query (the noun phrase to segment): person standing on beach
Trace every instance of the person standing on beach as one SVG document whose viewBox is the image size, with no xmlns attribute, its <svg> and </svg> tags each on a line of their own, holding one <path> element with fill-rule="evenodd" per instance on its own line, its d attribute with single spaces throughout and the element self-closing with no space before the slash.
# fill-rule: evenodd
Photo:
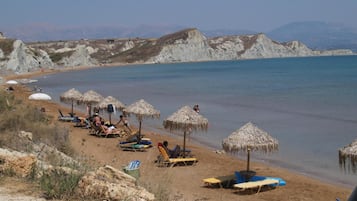
<svg viewBox="0 0 357 201">
<path fill-rule="evenodd" d="M 118 125 L 121 123 L 123 123 L 124 126 L 131 132 L 132 132 L 129 126 L 129 122 L 125 116 L 124 115 L 120 115 L 120 120 L 115 124 Z"/>
</svg>

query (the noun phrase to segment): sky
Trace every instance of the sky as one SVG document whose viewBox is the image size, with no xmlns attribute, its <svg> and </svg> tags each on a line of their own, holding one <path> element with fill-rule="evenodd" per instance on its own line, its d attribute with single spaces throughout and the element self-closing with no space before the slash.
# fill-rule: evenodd
<svg viewBox="0 0 357 201">
<path fill-rule="evenodd" d="M 63 27 L 89 26 L 108 25 L 112 26 L 135 27 L 142 25 L 177 25 L 205 30 L 222 29 L 245 30 L 250 30 L 260 32 L 266 32 L 292 22 L 311 21 L 318 21 L 343 24 L 353 28 L 357 28 L 357 0 L 241 0 L 124 0 L 0 0 L 0 29 L 4 27 L 14 27 L 32 24 L 46 24 Z"/>
</svg>

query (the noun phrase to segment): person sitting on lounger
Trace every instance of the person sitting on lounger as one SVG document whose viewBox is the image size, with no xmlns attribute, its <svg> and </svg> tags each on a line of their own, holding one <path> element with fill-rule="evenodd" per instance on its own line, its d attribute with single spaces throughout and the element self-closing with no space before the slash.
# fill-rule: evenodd
<svg viewBox="0 0 357 201">
<path fill-rule="evenodd" d="M 165 141 L 163 143 L 164 150 L 165 149 L 168 154 L 170 158 L 176 158 L 180 156 L 181 149 L 179 145 L 176 145 L 172 150 L 168 148 L 168 143 L 169 142 Z"/>
<path fill-rule="evenodd" d="M 98 114 L 99 113 L 95 113 L 94 115 L 93 122 L 94 126 L 98 128 L 101 128 L 106 135 L 109 134 L 111 134 L 113 129 L 116 127 L 112 126 L 108 127 L 109 126 L 104 125 L 104 121 L 103 120 Z"/>
<path fill-rule="evenodd" d="M 95 113 L 93 116 L 93 122 L 95 126 L 100 127 L 102 124 L 102 118 L 97 114 L 99 113 Z"/>
</svg>

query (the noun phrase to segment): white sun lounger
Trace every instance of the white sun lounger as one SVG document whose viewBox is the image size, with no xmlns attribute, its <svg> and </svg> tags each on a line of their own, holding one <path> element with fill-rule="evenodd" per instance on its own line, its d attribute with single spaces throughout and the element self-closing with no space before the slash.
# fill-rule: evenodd
<svg viewBox="0 0 357 201">
<path fill-rule="evenodd" d="M 278 180 L 274 179 L 265 179 L 263 180 L 257 181 L 253 181 L 245 182 L 236 184 L 235 183 L 233 187 L 239 189 L 240 191 L 244 191 L 248 189 L 253 189 L 257 188 L 257 192 L 255 193 L 259 193 L 262 187 L 265 186 L 271 185 L 278 186 L 279 182 Z"/>
</svg>

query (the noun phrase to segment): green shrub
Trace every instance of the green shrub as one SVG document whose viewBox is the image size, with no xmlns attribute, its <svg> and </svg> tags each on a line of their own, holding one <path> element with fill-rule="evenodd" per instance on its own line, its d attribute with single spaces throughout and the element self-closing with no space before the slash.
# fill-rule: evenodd
<svg viewBox="0 0 357 201">
<path fill-rule="evenodd" d="M 15 40 L 11 39 L 0 39 L 0 49 L 2 49 L 2 52 L 3 50 L 5 56 L 11 55 L 10 54 L 13 50 L 13 44 Z"/>
<path fill-rule="evenodd" d="M 23 104 L 19 104 L 22 102 L 15 100 L 12 94 L 1 92 L 0 95 L 0 111 L 2 115 L 0 117 L 0 131 L 3 135 L 0 135 L 0 146 L 6 146 L 15 150 L 22 151 L 26 151 L 26 141 L 18 140 L 21 139 L 12 137 L 22 130 L 32 133 L 34 142 L 42 142 L 50 146 L 56 147 L 58 150 L 63 152 L 68 155 L 73 155 L 73 150 L 70 145 L 69 138 L 69 131 L 68 129 L 57 124 L 53 125 L 49 124 L 51 117 L 40 111 L 38 108 Z"/>
<path fill-rule="evenodd" d="M 73 51 L 66 51 L 68 52 L 54 53 L 50 53 L 49 56 L 52 61 L 53 62 L 55 63 L 60 61 L 65 57 L 69 57 L 75 52 Z"/>
<path fill-rule="evenodd" d="M 14 137 L 20 131 L 32 132 L 32 141 L 36 143 L 43 143 L 56 148 L 60 151 L 68 155 L 73 156 L 74 151 L 71 147 L 69 140 L 69 131 L 67 127 L 64 127 L 59 124 L 50 124 L 52 118 L 47 115 L 38 108 L 27 104 L 23 104 L 22 101 L 16 100 L 12 93 L 0 92 L 0 111 L 2 115 L 0 117 L 0 147 L 4 147 L 19 151 L 31 151 L 32 147 L 32 142 L 24 138 Z M 85 163 L 77 164 L 67 164 L 55 154 L 49 156 L 44 160 L 48 163 L 54 166 L 66 166 L 72 169 L 74 173 L 66 173 L 63 171 L 52 171 L 48 173 L 44 173 L 40 179 L 37 178 L 38 172 L 37 166 L 33 168 L 27 180 L 35 184 L 39 184 L 41 191 L 43 191 L 48 198 L 53 199 L 62 199 L 75 200 L 74 190 L 80 179 L 88 169 L 88 167 Z M 15 176 L 13 169 L 0 171 L 0 181 L 7 177 Z"/>
<path fill-rule="evenodd" d="M 155 200 L 157 201 L 161 201 L 174 200 L 173 197 L 174 196 L 170 190 L 169 190 L 171 186 L 172 180 L 170 176 L 166 173 L 163 172 L 163 176 L 160 182 L 156 183 L 144 182 L 142 182 L 142 186 L 150 192 L 154 194 L 155 196 Z"/>
<path fill-rule="evenodd" d="M 13 103 L 15 98 L 14 98 L 13 94 L 7 94 L 7 95 L 3 92 L 4 93 L 0 94 L 0 112 L 3 113 L 5 111 L 11 110 L 13 107 L 11 103 Z"/>
<path fill-rule="evenodd" d="M 44 174 L 40 179 L 40 188 L 44 191 L 47 198 L 50 199 L 62 199 L 70 197 L 74 195 L 74 190 L 83 174 L 72 174 L 74 173 L 69 174 L 59 171 L 52 171 L 52 172 L 48 174 Z"/>
<path fill-rule="evenodd" d="M 1 174 L 4 176 L 12 177 L 16 175 L 16 173 L 13 169 L 9 168 L 10 169 L 5 169 L 1 171 Z"/>
</svg>

